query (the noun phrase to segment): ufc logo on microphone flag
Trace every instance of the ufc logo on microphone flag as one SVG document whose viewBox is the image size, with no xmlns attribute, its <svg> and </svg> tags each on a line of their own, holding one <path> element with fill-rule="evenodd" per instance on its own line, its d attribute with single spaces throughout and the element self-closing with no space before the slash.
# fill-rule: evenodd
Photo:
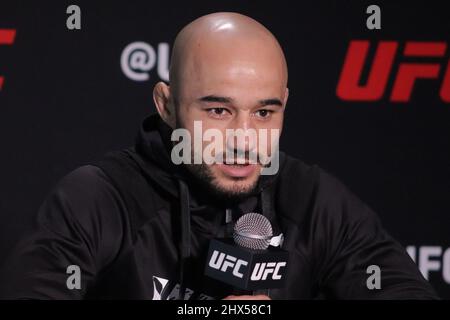
<svg viewBox="0 0 450 320">
<path fill-rule="evenodd" d="M 273 247 L 263 250 L 250 249 L 236 245 L 232 239 L 212 239 L 209 247 L 207 259 L 205 265 L 205 275 L 238 288 L 249 290 L 276 288 L 284 287 L 287 277 L 289 253 L 283 249 Z"/>
<path fill-rule="evenodd" d="M 266 280 L 269 274 L 272 274 L 272 279 L 275 280 L 280 280 L 282 277 L 279 273 L 281 267 L 285 267 L 286 266 L 286 262 L 281 262 L 277 263 L 273 262 L 268 262 L 270 263 L 256 263 L 251 276 L 251 280 L 254 281 L 262 280 Z"/>
<path fill-rule="evenodd" d="M 232 274 L 238 278 L 242 278 L 244 274 L 239 271 L 241 267 L 244 267 L 248 265 L 248 262 L 245 261 L 224 253 L 220 253 L 215 249 L 209 262 L 209 266 L 215 269 L 219 270 L 226 273 L 228 268 L 232 268 Z"/>
</svg>

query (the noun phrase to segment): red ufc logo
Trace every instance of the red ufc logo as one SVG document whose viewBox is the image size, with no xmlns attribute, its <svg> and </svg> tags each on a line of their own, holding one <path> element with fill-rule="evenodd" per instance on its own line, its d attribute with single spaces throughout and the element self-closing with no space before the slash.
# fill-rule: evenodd
<svg viewBox="0 0 450 320">
<path fill-rule="evenodd" d="M 367 82 L 361 85 L 361 76 L 366 60 L 369 47 L 369 41 L 359 40 L 352 40 L 350 44 L 346 55 L 345 60 L 336 91 L 338 97 L 343 100 L 354 101 L 377 101 L 383 97 L 397 51 L 398 47 L 398 41 L 380 41 L 376 49 L 372 64 L 369 70 Z M 441 63 L 437 62 L 401 62 L 395 77 L 390 97 L 390 101 L 395 102 L 409 102 L 415 82 L 419 79 L 438 79 L 441 68 Z M 403 57 L 408 57 L 441 58 L 445 55 L 447 47 L 447 42 L 423 42 L 407 41 L 403 53 Z M 440 90 L 440 97 L 445 102 L 450 102 L 450 61 L 448 61 L 444 77 Z"/>
<path fill-rule="evenodd" d="M 16 33 L 16 30 L 12 29 L 0 29 L 0 45 L 12 45 L 14 42 L 15 37 Z M 4 77 L 0 76 L 0 89 L 1 91 L 4 81 Z"/>
</svg>

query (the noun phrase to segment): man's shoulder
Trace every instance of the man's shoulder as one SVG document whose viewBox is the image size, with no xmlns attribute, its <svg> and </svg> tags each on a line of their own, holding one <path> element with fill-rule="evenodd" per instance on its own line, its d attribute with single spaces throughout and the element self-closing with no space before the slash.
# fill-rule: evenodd
<svg viewBox="0 0 450 320">
<path fill-rule="evenodd" d="M 73 170 L 60 179 L 47 195 L 40 209 L 41 213 L 54 214 L 58 211 L 64 211 L 64 214 L 69 214 L 81 221 L 91 221 L 93 216 L 103 215 L 108 216 L 111 220 L 114 212 L 118 212 L 120 208 L 123 208 L 123 202 L 121 197 L 117 190 L 109 178 L 99 167 L 92 165 L 83 165 Z"/>
<path fill-rule="evenodd" d="M 342 181 L 333 174 L 316 164 L 308 164 L 299 159 L 286 155 L 284 165 L 280 173 L 277 196 L 284 212 L 290 212 L 290 216 L 298 216 L 293 220 L 299 220 L 311 215 L 327 215 L 332 214 L 337 217 L 342 208 L 355 208 L 357 207 L 366 211 L 368 208 Z"/>
<path fill-rule="evenodd" d="M 68 173 L 62 178 L 60 182 L 64 184 L 82 184 L 95 182 L 99 183 L 107 181 L 107 178 L 103 171 L 98 166 L 91 164 L 88 164 L 77 167 Z"/>
<path fill-rule="evenodd" d="M 287 153 L 283 153 L 282 158 L 282 166 L 280 172 L 280 179 L 295 178 L 297 181 L 300 177 L 304 179 L 304 178 L 308 177 L 310 179 L 316 179 L 318 174 L 321 169 L 318 165 L 314 164 L 308 164 L 302 160 L 286 154 Z"/>
<path fill-rule="evenodd" d="M 103 193 L 108 190 L 111 190 L 111 182 L 102 169 L 95 165 L 88 164 L 79 167 L 73 170 L 60 179 L 52 191 L 67 193 L 68 192 L 93 197 L 97 196 L 99 193 Z"/>
<path fill-rule="evenodd" d="M 333 195 L 352 193 L 346 185 L 337 177 L 332 173 L 317 164 L 309 164 L 300 159 L 287 155 L 285 155 L 284 165 L 280 173 L 280 179 L 281 183 L 289 187 L 295 186 L 298 188 L 310 190 L 310 192 L 314 192 L 320 195 L 326 194 Z"/>
</svg>

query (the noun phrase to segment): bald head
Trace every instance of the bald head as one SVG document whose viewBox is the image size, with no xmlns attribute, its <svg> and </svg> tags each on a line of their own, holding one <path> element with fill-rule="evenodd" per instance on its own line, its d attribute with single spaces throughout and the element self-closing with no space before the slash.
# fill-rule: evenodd
<svg viewBox="0 0 450 320">
<path fill-rule="evenodd" d="M 200 17 L 187 25 L 178 33 L 173 46 L 169 73 L 170 87 L 160 81 L 155 87 L 154 92 L 155 104 L 163 120 L 171 126 L 175 128 L 175 123 L 190 106 L 198 105 L 202 97 L 210 96 L 226 98 L 236 107 L 243 109 L 254 107 L 256 101 L 270 97 L 275 97 L 284 106 L 286 102 L 288 93 L 287 86 L 288 74 L 286 61 L 281 47 L 273 34 L 257 21 L 242 14 L 227 12 L 219 12 Z"/>
<path fill-rule="evenodd" d="M 274 72 L 273 76 L 280 80 L 283 86 L 287 86 L 287 66 L 283 52 L 278 42 L 271 32 L 254 19 L 237 13 L 220 12 L 203 16 L 190 23 L 181 30 L 175 40 L 172 53 L 170 69 L 170 81 L 173 95 L 178 96 L 180 86 L 190 81 L 198 81 L 202 72 L 211 72 L 213 68 L 219 66 L 232 69 L 237 73 L 240 67 L 239 72 L 251 72 L 255 73 L 260 65 L 271 65 Z M 242 69 L 247 66 L 246 70 Z"/>
<path fill-rule="evenodd" d="M 198 146 L 203 146 L 204 150 L 214 150 L 214 156 L 224 154 L 225 150 L 230 150 L 234 153 L 263 155 L 259 150 L 273 150 L 272 146 L 278 145 L 277 138 L 282 129 L 285 106 L 288 98 L 286 61 L 282 50 L 277 40 L 264 26 L 252 19 L 241 14 L 224 12 L 206 15 L 195 20 L 182 29 L 176 38 L 172 52 L 170 71 L 170 85 L 160 82 L 156 84 L 154 91 L 154 99 L 157 109 L 163 120 L 173 128 L 187 130 L 193 138 L 191 142 L 191 154 L 204 155 Z M 208 163 L 190 164 L 186 166 L 198 178 L 219 194 L 235 195 L 250 194 L 256 186 L 263 167 L 261 163 L 238 166 L 221 163 Z M 215 142 L 222 140 L 219 146 L 215 145 L 211 148 L 208 137 L 201 135 L 208 133 L 221 132 L 214 138 Z M 235 144 L 235 138 L 227 136 L 230 131 L 240 132 L 241 142 Z M 245 138 L 245 132 L 257 132 L 254 139 Z M 200 123 L 202 132 L 199 140 L 196 127 Z"/>
</svg>

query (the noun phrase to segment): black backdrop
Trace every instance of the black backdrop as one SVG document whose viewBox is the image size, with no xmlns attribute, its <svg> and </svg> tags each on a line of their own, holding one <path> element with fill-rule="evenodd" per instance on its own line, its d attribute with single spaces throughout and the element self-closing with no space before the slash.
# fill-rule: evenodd
<svg viewBox="0 0 450 320">
<path fill-rule="evenodd" d="M 288 62 L 290 95 L 282 140 L 282 149 L 308 163 L 316 163 L 338 177 L 361 198 L 378 212 L 387 230 L 406 247 L 442 297 L 450 297 L 450 106 L 439 94 L 449 60 L 450 48 L 440 57 L 404 57 L 404 49 L 408 41 L 439 42 L 445 47 L 450 45 L 450 9 L 444 6 L 445 1 L 420 1 L 420 5 L 409 1 L 375 1 L 381 8 L 381 30 L 368 30 L 366 25 L 368 1 L 299 1 L 295 7 L 293 2 L 271 1 L 192 1 L 180 3 L 172 1 L 110 1 L 106 2 L 82 1 L 34 2 L 0 0 L 0 42 L 13 32 L 15 36 L 11 44 L 0 43 L 0 75 L 4 78 L 0 93 L 0 141 L 2 150 L 0 160 L 0 260 L 28 229 L 32 218 L 46 194 L 61 177 L 74 168 L 97 158 L 107 151 L 126 147 L 132 143 L 139 124 L 143 117 L 155 111 L 152 100 L 152 86 L 165 77 L 164 64 L 167 54 L 158 54 L 158 45 L 167 43 L 170 49 L 177 31 L 196 17 L 216 11 L 233 11 L 247 14 L 264 24 L 276 35 L 285 51 Z M 349 44 L 356 40 L 367 40 L 371 44 L 362 75 L 362 84 L 368 76 L 377 45 L 381 41 L 395 41 L 398 47 L 384 93 L 377 101 L 349 101 L 338 97 L 336 91 Z M 405 62 L 433 63 L 440 68 L 435 79 L 416 80 L 409 102 L 392 102 L 390 96 L 397 74 Z M 123 51 L 130 44 L 139 41 L 149 44 L 156 52 L 156 65 L 147 72 L 149 79 L 145 81 L 133 81 L 124 72 L 120 62 Z M 81 30 L 68 30 L 66 26 L 66 9 L 72 3 L 81 8 Z"/>
</svg>

